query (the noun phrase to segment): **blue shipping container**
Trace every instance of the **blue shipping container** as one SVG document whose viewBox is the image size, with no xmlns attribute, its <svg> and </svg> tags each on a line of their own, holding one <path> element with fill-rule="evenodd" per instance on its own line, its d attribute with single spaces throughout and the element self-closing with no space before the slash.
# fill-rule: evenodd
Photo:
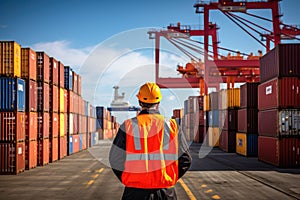
<svg viewBox="0 0 300 200">
<path fill-rule="evenodd" d="M 73 90 L 73 84 L 72 86 L 73 78 L 72 71 L 73 71 L 71 67 L 67 66 L 65 66 L 64 69 L 64 86 L 66 89 Z"/>
<path fill-rule="evenodd" d="M 103 118 L 104 113 L 104 109 L 106 109 L 102 106 L 97 106 L 96 109 L 96 114 L 98 119 L 101 118 Z"/>
<path fill-rule="evenodd" d="M 84 100 L 84 115 L 87 116 L 88 116 L 89 110 L 89 102 Z"/>
<path fill-rule="evenodd" d="M 25 82 L 23 79 L 10 77 L 0 77 L 0 111 L 8 112 L 19 111 L 25 111 Z"/>
<path fill-rule="evenodd" d="M 71 134 L 69 137 L 69 142 L 68 140 L 69 146 L 69 155 L 73 154 L 73 137 Z"/>
<path fill-rule="evenodd" d="M 214 111 L 209 111 L 208 122 L 210 127 L 218 127 L 219 125 L 219 110 L 212 110 Z"/>
<path fill-rule="evenodd" d="M 96 119 L 96 129 L 104 129 L 103 124 L 104 126 L 104 119 L 102 118 L 100 119 Z"/>
<path fill-rule="evenodd" d="M 80 139 L 79 144 L 79 150 L 82 151 L 83 147 L 83 136 L 81 133 L 79 136 Z"/>
</svg>

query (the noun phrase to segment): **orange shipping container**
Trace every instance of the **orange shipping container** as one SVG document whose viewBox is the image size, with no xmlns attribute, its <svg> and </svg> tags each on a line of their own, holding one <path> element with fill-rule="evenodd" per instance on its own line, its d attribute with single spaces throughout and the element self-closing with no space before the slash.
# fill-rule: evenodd
<svg viewBox="0 0 300 200">
<path fill-rule="evenodd" d="M 21 46 L 17 43 L 13 41 L 0 41 L 0 75 L 11 76 L 16 77 L 21 77 Z"/>
<path fill-rule="evenodd" d="M 212 147 L 218 147 L 219 145 L 220 131 L 218 127 L 209 127 L 208 130 L 208 145 Z"/>
<path fill-rule="evenodd" d="M 36 56 L 36 52 L 29 48 L 21 48 L 21 77 L 25 79 L 37 80 L 36 79 L 37 74 L 37 70 L 36 63 L 37 65 Z"/>
<path fill-rule="evenodd" d="M 219 93 L 219 109 L 223 110 L 224 109 L 231 108 L 235 108 L 240 107 L 240 89 L 238 88 L 231 88 L 229 89 L 221 90 Z"/>
<path fill-rule="evenodd" d="M 210 100 L 209 95 L 205 95 L 204 98 L 204 103 L 203 110 L 205 111 L 209 111 L 210 109 Z"/>
<path fill-rule="evenodd" d="M 38 121 L 37 123 L 38 115 L 36 112 L 26 112 L 25 128 L 26 132 L 25 131 L 26 139 L 27 140 L 31 141 L 33 140 L 37 140 L 37 129 Z"/>
</svg>

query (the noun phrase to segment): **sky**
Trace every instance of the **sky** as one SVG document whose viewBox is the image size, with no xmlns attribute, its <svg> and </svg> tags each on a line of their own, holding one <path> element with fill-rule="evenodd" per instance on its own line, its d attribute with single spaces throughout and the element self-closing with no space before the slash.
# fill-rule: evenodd
<svg viewBox="0 0 300 200">
<path fill-rule="evenodd" d="M 203 16 L 195 13 L 194 5 L 197 0 L 154 0 L 150 1 L 90 0 L 0 0 L 0 40 L 12 40 L 17 42 L 23 47 L 30 47 L 36 51 L 43 51 L 61 61 L 66 65 L 70 66 L 82 76 L 82 97 L 94 105 L 109 107 L 113 97 L 113 86 L 118 84 L 120 93 L 125 92 L 125 101 L 129 101 L 131 105 L 137 106 L 136 95 L 140 85 L 147 81 L 154 81 L 154 40 L 149 40 L 147 32 L 152 29 L 158 30 L 164 29 L 171 23 L 175 24 L 179 22 L 183 25 L 189 25 L 193 28 L 203 27 Z M 261 45 L 231 22 L 227 17 L 218 11 L 212 11 L 209 20 L 219 25 L 218 36 L 220 46 L 247 53 L 263 50 Z M 162 41 L 160 76 L 165 77 L 180 77 L 176 71 L 176 64 L 181 63 L 186 63 L 190 60 L 176 48 L 166 41 Z M 184 89 L 170 89 L 163 89 L 163 100 L 159 110 L 167 117 L 171 117 L 173 109 L 182 108 L 184 100 L 189 96 L 198 95 L 199 90 L 190 88 Z M 296 0 L 281 0 L 280 5 L 280 10 L 283 15 L 281 19 L 285 24 L 300 25 L 299 15 L 300 1 Z M 269 10 L 252 11 L 248 12 L 268 18 L 272 17 Z M 119 122 L 135 113 L 115 113 Z M 263 22 L 251 19 L 267 28 L 271 27 L 270 23 Z M 195 39 L 203 42 L 203 37 Z"/>
</svg>

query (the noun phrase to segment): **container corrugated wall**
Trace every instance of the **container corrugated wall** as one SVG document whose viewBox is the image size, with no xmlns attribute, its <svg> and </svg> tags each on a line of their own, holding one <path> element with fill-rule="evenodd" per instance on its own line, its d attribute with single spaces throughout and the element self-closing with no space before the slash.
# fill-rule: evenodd
<svg viewBox="0 0 300 200">
<path fill-rule="evenodd" d="M 36 52 L 30 48 L 21 48 L 21 76 L 23 79 L 32 80 L 36 81 L 37 77 L 37 69 Z"/>
<path fill-rule="evenodd" d="M 264 82 L 273 78 L 278 77 L 300 77 L 300 57 L 298 56 L 300 53 L 300 44 L 280 44 L 274 48 L 260 59 L 260 82 Z"/>
<path fill-rule="evenodd" d="M 8 76 L 13 77 L 21 77 L 21 46 L 17 43 L 13 41 L 0 41 L 0 75 Z"/>
</svg>

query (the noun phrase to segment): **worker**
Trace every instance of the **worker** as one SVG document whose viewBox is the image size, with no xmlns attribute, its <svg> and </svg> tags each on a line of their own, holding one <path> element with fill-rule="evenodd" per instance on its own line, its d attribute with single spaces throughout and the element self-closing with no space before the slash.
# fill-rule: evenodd
<svg viewBox="0 0 300 200">
<path fill-rule="evenodd" d="M 126 200 L 135 199 L 133 200 L 148 199 L 177 199 L 176 193 L 174 187 L 177 181 L 184 175 L 191 165 L 191 157 L 187 143 L 179 125 L 175 119 L 167 120 L 159 113 L 159 104 L 162 98 L 160 88 L 154 83 L 148 82 L 141 86 L 137 96 L 139 104 L 142 108 L 141 112 L 136 117 L 125 120 L 120 127 L 111 147 L 109 154 L 109 162 L 114 173 L 117 177 L 125 186 L 122 199 Z"/>
</svg>

